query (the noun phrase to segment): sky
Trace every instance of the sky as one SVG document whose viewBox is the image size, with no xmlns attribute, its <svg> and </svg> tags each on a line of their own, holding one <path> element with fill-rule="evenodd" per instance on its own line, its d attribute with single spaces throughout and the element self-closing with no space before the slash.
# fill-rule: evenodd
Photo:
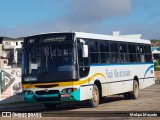
<svg viewBox="0 0 160 120">
<path fill-rule="evenodd" d="M 5 36 L 14 38 L 37 34 L 41 33 L 54 32 L 74 31 L 81 32 L 86 32 L 111 35 L 113 31 L 120 31 L 120 34 L 124 35 L 127 34 L 142 34 L 142 38 L 147 39 L 160 39 L 160 0 L 0 0 L 0 36 Z"/>
</svg>

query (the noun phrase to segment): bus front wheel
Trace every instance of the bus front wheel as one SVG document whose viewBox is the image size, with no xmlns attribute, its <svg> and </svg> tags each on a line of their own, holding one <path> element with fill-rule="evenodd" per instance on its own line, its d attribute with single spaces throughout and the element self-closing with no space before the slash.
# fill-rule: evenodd
<svg viewBox="0 0 160 120">
<path fill-rule="evenodd" d="M 91 107 L 97 107 L 99 103 L 99 90 L 97 86 L 98 85 L 94 85 L 93 87 L 92 94 L 92 99 L 88 100 L 90 108 Z"/>
</svg>

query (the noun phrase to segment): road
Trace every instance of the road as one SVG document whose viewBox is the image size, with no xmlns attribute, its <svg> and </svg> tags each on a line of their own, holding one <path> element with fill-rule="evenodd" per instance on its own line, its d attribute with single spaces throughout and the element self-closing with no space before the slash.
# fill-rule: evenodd
<svg viewBox="0 0 160 120">
<path fill-rule="evenodd" d="M 55 108 L 53 110 L 49 110 L 44 107 L 43 105 L 39 104 L 25 104 L 21 103 L 6 105 L 0 105 L 0 111 L 2 112 L 6 111 L 19 112 L 29 112 L 33 113 L 38 112 L 42 113 L 42 117 L 43 115 L 48 116 L 54 116 L 54 115 L 60 119 L 61 116 L 64 116 L 69 114 L 73 115 L 75 114 L 79 117 L 84 116 L 82 115 L 88 114 L 86 115 L 86 118 L 89 113 L 89 115 L 88 117 L 93 116 L 91 115 L 95 116 L 95 114 L 100 113 L 100 116 L 104 112 L 106 112 L 105 116 L 106 115 L 111 115 L 110 119 L 115 119 L 112 117 L 118 115 L 118 117 L 123 116 L 121 113 L 124 113 L 124 117 L 125 117 L 126 113 L 129 114 L 129 112 L 134 112 L 141 113 L 141 111 L 145 112 L 149 112 L 152 113 L 156 112 L 160 113 L 160 84 L 158 83 L 147 88 L 140 90 L 140 96 L 139 98 L 135 100 L 125 99 L 124 98 L 122 95 L 117 95 L 108 97 L 104 100 L 102 101 L 98 107 L 94 108 L 88 108 L 86 102 L 76 103 L 67 103 L 59 105 Z M 158 119 L 160 117 L 155 117 L 155 119 Z M 101 119 L 98 117 L 96 117 L 96 119 Z M 75 117 L 71 118 L 74 119 L 74 118 Z M 83 118 L 84 120 L 85 118 L 85 117 Z M 135 119 L 133 118 L 132 118 L 133 120 Z M 144 119 L 147 120 L 147 119 L 148 118 Z"/>
</svg>

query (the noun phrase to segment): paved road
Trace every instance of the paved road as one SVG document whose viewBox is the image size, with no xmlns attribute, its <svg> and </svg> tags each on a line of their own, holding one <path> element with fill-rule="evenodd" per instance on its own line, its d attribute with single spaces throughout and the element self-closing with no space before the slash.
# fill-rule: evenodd
<svg viewBox="0 0 160 120">
<path fill-rule="evenodd" d="M 51 116 L 55 115 L 56 116 L 60 119 L 61 116 L 65 116 L 65 112 L 70 112 L 67 114 L 71 114 L 71 115 L 75 114 L 78 115 L 76 114 L 82 115 L 78 117 L 81 117 L 83 114 L 85 117 L 85 113 L 90 116 L 90 115 L 94 115 L 97 113 L 101 114 L 106 111 L 106 115 L 116 116 L 117 114 L 120 118 L 121 114 L 123 116 L 122 112 L 123 114 L 124 112 L 124 116 L 128 114 L 125 114 L 134 111 L 134 113 L 136 112 L 141 113 L 140 111 L 148 112 L 153 113 L 158 111 L 159 113 L 160 111 L 160 84 L 156 84 L 142 90 L 140 90 L 140 95 L 139 99 L 133 100 L 126 100 L 122 95 L 120 96 L 115 96 L 107 97 L 98 107 L 94 108 L 88 108 L 86 102 L 78 103 L 68 103 L 60 105 L 59 105 L 55 108 L 52 110 L 47 110 L 43 105 L 39 104 L 23 104 L 23 103 L 4 105 L 0 105 L 0 110 L 1 112 L 8 111 L 17 112 L 15 111 L 26 112 L 39 112 L 46 115 Z M 78 110 L 82 112 L 82 114 L 79 114 Z M 96 119 L 104 119 L 96 117 Z M 110 117 L 111 120 L 115 118 L 111 117 Z M 127 118 L 122 118 L 125 119 L 129 119 Z M 157 119 L 159 118 L 155 118 L 153 119 Z M 74 119 L 74 118 L 75 117 L 71 118 Z M 82 118 L 85 119 L 85 118 L 86 117 Z M 135 119 L 133 118 L 132 118 L 133 120 Z M 89 113 L 91 112 L 92 114 Z"/>
</svg>

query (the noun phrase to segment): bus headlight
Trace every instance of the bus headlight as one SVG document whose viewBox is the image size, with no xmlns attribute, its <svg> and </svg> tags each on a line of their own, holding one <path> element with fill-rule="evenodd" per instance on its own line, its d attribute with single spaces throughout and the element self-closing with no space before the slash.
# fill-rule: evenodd
<svg viewBox="0 0 160 120">
<path fill-rule="evenodd" d="M 62 93 L 69 93 L 74 92 L 78 89 L 76 88 L 66 88 L 62 90 Z"/>
<path fill-rule="evenodd" d="M 24 89 L 23 94 L 34 94 L 34 92 L 30 90 L 25 90 Z"/>
<path fill-rule="evenodd" d="M 67 91 L 68 93 L 72 92 L 72 89 L 70 87 Z"/>
</svg>

